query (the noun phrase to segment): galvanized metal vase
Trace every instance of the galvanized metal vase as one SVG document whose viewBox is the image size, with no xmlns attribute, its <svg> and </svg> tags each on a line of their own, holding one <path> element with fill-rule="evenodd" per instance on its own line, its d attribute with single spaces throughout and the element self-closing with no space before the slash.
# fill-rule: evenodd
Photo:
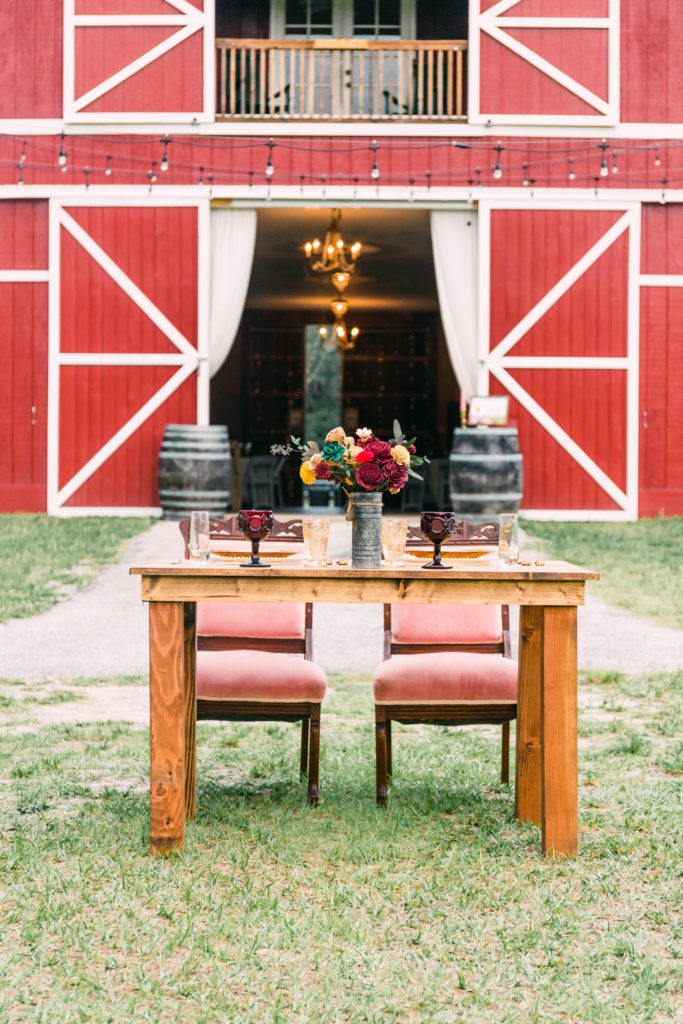
<svg viewBox="0 0 683 1024">
<path fill-rule="evenodd" d="M 352 552 L 351 563 L 353 568 L 381 568 L 381 536 L 382 494 L 378 492 L 350 492 L 350 508 L 352 515 Z"/>
</svg>

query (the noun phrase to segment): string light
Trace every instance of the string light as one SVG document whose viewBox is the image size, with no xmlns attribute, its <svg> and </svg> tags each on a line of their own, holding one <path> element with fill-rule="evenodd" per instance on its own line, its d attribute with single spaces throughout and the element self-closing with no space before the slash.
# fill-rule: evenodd
<svg viewBox="0 0 683 1024">
<path fill-rule="evenodd" d="M 304 192 L 304 188 L 305 176 L 306 175 L 302 174 L 300 176 L 300 193 L 303 197 Z"/>
<path fill-rule="evenodd" d="M 574 164 L 573 158 L 569 156 L 568 161 L 569 168 L 568 175 L 569 181 L 574 181 L 576 177 L 573 164 Z"/>
<path fill-rule="evenodd" d="M 617 153 L 615 150 L 612 155 L 612 163 L 611 172 L 614 174 L 618 173 L 617 157 Z"/>
<path fill-rule="evenodd" d="M 661 166 L 661 160 L 658 149 L 655 150 L 654 165 L 657 167 Z"/>
<path fill-rule="evenodd" d="M 502 169 L 500 161 L 500 155 L 504 147 L 499 140 L 495 148 L 497 155 L 496 163 L 493 169 L 492 173 L 494 178 L 498 179 L 502 178 Z"/>
<path fill-rule="evenodd" d="M 599 173 L 601 177 L 606 177 L 609 173 L 606 160 L 605 153 L 607 148 L 607 144 L 604 138 L 600 144 L 602 152 L 602 157 L 600 169 Z"/>
<path fill-rule="evenodd" d="M 274 173 L 274 168 L 272 156 L 272 152 L 275 145 L 275 141 L 271 138 L 268 143 L 269 151 L 268 159 L 266 167 L 265 173 L 268 178 L 272 177 Z"/>
<path fill-rule="evenodd" d="M 378 144 L 374 139 L 370 148 L 373 153 L 373 163 L 371 173 L 372 180 L 379 181 L 380 173 L 377 161 L 377 156 Z"/>
<path fill-rule="evenodd" d="M 662 190 L 659 201 L 660 204 L 665 205 L 667 201 L 666 196 L 666 186 L 668 181 L 667 177 L 661 178 Z"/>
<path fill-rule="evenodd" d="M 22 145 L 22 149 L 21 154 L 19 160 L 19 166 L 23 168 L 26 158 L 26 154 L 25 150 L 26 146 L 25 140 Z"/>
<path fill-rule="evenodd" d="M 89 166 L 85 166 L 83 170 L 86 191 L 89 188 L 90 182 L 89 180 L 90 170 Z"/>
<path fill-rule="evenodd" d="M 156 166 L 156 162 L 152 162 L 151 167 L 148 173 L 148 176 L 150 183 L 155 183 L 157 180 L 157 176 L 155 170 Z"/>
<path fill-rule="evenodd" d="M 409 197 L 409 201 L 412 202 L 414 201 L 414 189 L 415 179 L 411 177 L 409 181 L 410 188 Z"/>
<path fill-rule="evenodd" d="M 426 182 L 426 186 L 428 190 L 431 188 L 431 171 L 427 171 L 425 172 Z"/>
<path fill-rule="evenodd" d="M 168 159 L 168 146 L 171 140 L 165 135 L 163 141 L 164 147 L 162 157 L 160 165 L 160 170 L 166 172 L 168 169 L 169 164 Z"/>
<path fill-rule="evenodd" d="M 112 158 L 110 154 L 106 159 L 106 165 L 104 173 L 108 177 L 112 175 L 112 170 L 110 164 Z"/>
<path fill-rule="evenodd" d="M 528 164 L 524 162 L 523 167 L 524 174 L 523 177 L 523 187 L 529 187 L 528 170 Z"/>
<path fill-rule="evenodd" d="M 67 158 L 66 153 L 64 149 L 64 143 L 65 135 L 63 131 L 61 133 L 60 149 L 58 158 L 58 162 L 59 166 L 61 166 L 63 170 L 66 168 L 66 162 Z"/>
<path fill-rule="evenodd" d="M 200 186 L 203 185 L 203 179 L 204 167 L 200 165 L 199 172 L 199 176 L 198 183 Z"/>
<path fill-rule="evenodd" d="M 23 166 L 20 161 L 17 165 L 19 173 L 18 182 L 16 183 L 20 186 L 24 186 L 23 171 Z"/>
</svg>

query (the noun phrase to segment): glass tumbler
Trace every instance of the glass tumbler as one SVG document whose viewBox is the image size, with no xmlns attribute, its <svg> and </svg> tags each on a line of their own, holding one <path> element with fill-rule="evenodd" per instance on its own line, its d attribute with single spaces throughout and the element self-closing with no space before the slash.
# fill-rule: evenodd
<svg viewBox="0 0 683 1024">
<path fill-rule="evenodd" d="M 302 520 L 304 546 L 308 565 L 325 565 L 330 526 L 330 519 L 318 518 Z"/>
<path fill-rule="evenodd" d="M 505 566 L 510 566 L 514 565 L 518 562 L 519 554 L 519 545 L 518 518 L 516 514 L 500 514 L 500 520 L 498 554 L 499 562 Z"/>
<path fill-rule="evenodd" d="M 208 561 L 210 554 L 209 511 L 193 511 L 190 516 L 189 555 L 190 559 L 194 561 Z"/>
<path fill-rule="evenodd" d="M 388 519 L 382 521 L 382 545 L 385 562 L 390 565 L 400 566 L 404 564 L 404 555 L 406 546 L 408 525 L 407 520 L 397 519 Z"/>
</svg>

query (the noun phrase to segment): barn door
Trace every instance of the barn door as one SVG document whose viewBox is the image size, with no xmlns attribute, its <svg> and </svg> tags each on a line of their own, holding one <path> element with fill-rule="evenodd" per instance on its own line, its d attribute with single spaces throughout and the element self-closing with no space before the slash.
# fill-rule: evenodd
<svg viewBox="0 0 683 1024">
<path fill-rule="evenodd" d="M 112 511 L 145 512 L 158 510 L 157 460 L 165 423 L 208 422 L 207 319 L 206 282 L 209 273 L 203 258 L 204 241 L 208 236 L 208 208 L 201 204 L 135 203 L 111 200 L 107 203 L 50 202 L 50 348 L 48 430 L 48 512 L 59 514 Z"/>
<path fill-rule="evenodd" d="M 619 0 L 549 0 L 470 0 L 469 67 L 469 119 L 470 123 L 586 125 L 616 124 L 619 118 Z"/>
<path fill-rule="evenodd" d="M 622 519 L 638 517 L 638 325 L 640 212 L 638 204 L 581 206 L 570 203 L 480 203 L 480 388 L 482 392 L 511 396 L 511 419 L 518 423 L 525 468 L 523 511 L 531 515 L 565 518 Z"/>
<path fill-rule="evenodd" d="M 67 122 L 107 123 L 145 121 L 188 122 L 214 120 L 214 0 L 120 0 L 113 6 L 109 0 L 64 0 L 64 117 Z"/>
</svg>

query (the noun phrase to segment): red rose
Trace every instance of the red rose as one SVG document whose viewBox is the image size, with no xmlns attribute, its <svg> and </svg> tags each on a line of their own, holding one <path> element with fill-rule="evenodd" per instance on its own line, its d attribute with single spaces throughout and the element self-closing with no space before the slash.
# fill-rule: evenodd
<svg viewBox="0 0 683 1024">
<path fill-rule="evenodd" d="M 408 450 L 410 454 L 416 454 L 416 449 L 415 445 L 412 444 L 408 446 Z"/>
<path fill-rule="evenodd" d="M 392 459 L 391 446 L 388 442 L 374 440 L 365 444 L 364 452 L 371 452 L 377 461 L 383 463 Z"/>
<path fill-rule="evenodd" d="M 328 465 L 324 461 L 320 461 L 315 467 L 315 475 L 317 479 L 325 480 L 330 479 L 330 471 Z"/>
<path fill-rule="evenodd" d="M 392 493 L 396 493 L 405 486 L 408 476 L 407 469 L 392 461 L 392 463 L 385 465 L 383 474 L 388 483 L 388 488 Z"/>
<path fill-rule="evenodd" d="M 359 486 L 366 490 L 375 490 L 382 480 L 382 468 L 376 461 L 362 463 L 356 470 L 356 481 Z"/>
<path fill-rule="evenodd" d="M 372 452 L 365 449 L 355 456 L 355 461 L 358 463 L 366 463 L 371 461 L 375 458 Z"/>
</svg>

